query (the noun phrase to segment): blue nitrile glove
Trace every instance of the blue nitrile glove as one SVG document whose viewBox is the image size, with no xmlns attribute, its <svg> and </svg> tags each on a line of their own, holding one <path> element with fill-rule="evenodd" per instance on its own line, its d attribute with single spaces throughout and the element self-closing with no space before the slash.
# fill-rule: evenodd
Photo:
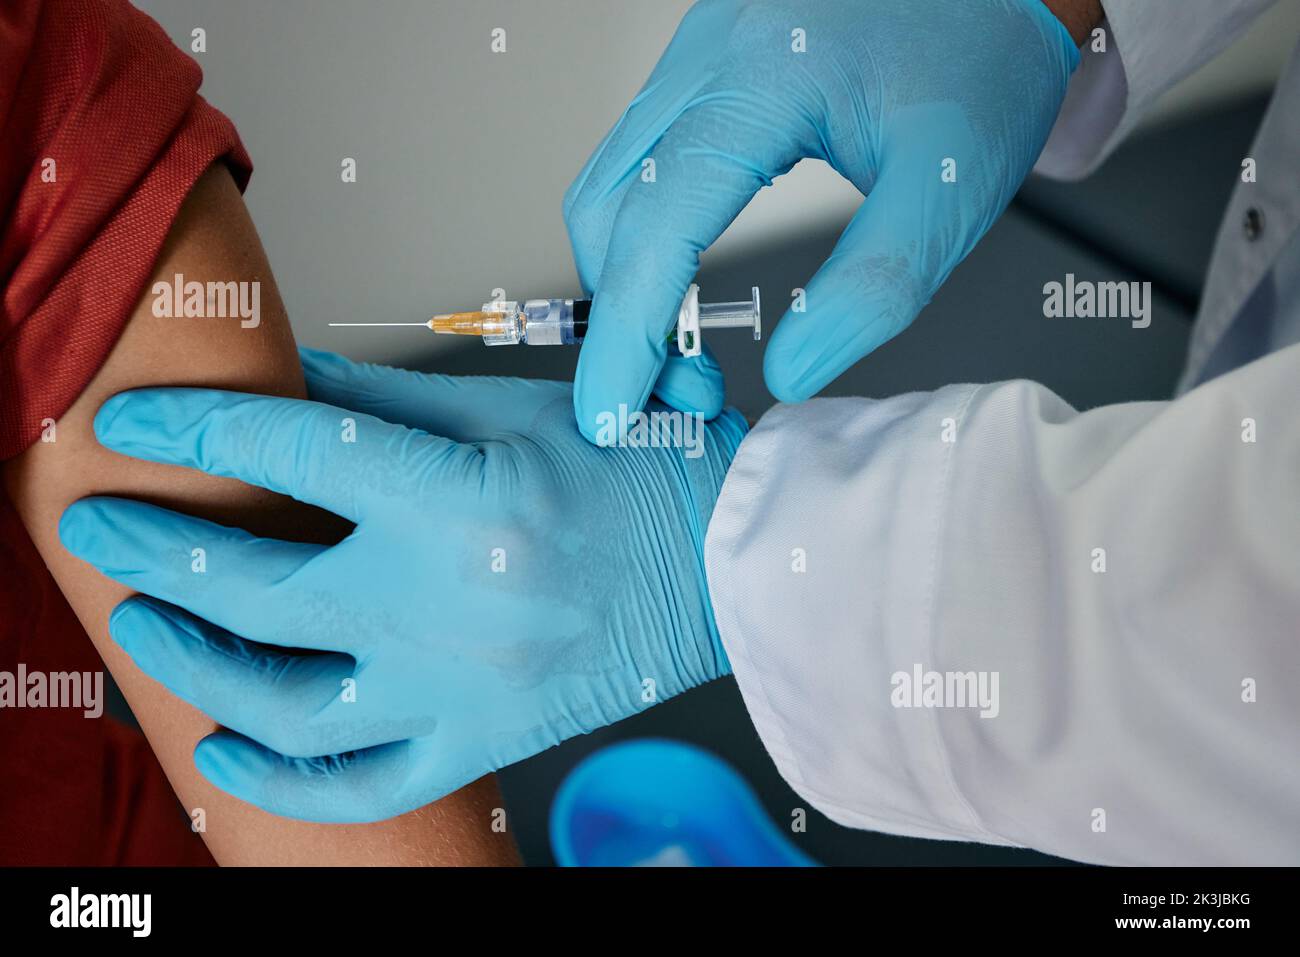
<svg viewBox="0 0 1300 957">
<path fill-rule="evenodd" d="M 624 404 L 637 409 L 647 400 L 665 357 L 665 339 L 704 250 L 712 244 L 758 191 L 803 158 L 823 159 L 867 196 L 830 257 L 787 311 L 765 352 L 765 376 L 770 391 L 782 401 L 803 401 L 907 326 L 1005 208 L 1038 157 L 1056 118 L 1079 53 L 1068 32 L 1040 0 L 703 0 L 689 11 L 649 79 L 568 190 L 563 208 L 581 281 L 595 296 L 575 382 L 575 410 L 581 431 L 594 441 L 596 415 Z"/>
<path fill-rule="evenodd" d="M 143 670 L 225 727 L 197 745 L 196 766 L 216 786 L 276 814 L 318 821 L 374 821 L 419 807 L 483 775 L 571 737 L 609 724 L 730 671 L 709 607 L 703 559 L 704 534 L 724 478 L 747 425 L 730 409 L 712 423 L 659 419 L 679 430 L 627 436 L 640 447 L 596 448 L 582 438 L 573 424 L 571 388 L 563 383 L 500 378 L 456 378 L 357 364 L 327 353 L 303 351 L 311 402 L 201 389 L 145 389 L 120 394 L 105 402 L 94 422 L 99 441 L 122 454 L 240 479 L 328 509 L 356 523 L 354 533 L 333 548 L 271 540 L 139 502 L 99 497 L 72 504 L 59 524 L 63 545 L 107 575 L 151 597 L 128 598 L 111 616 L 110 632 Z"/>
<path fill-rule="evenodd" d="M 721 368 L 712 352 L 706 345 L 699 356 L 684 357 L 678 350 L 671 350 L 653 388 L 653 394 L 674 409 L 700 414 L 707 421 L 714 419 L 722 412 L 725 402 L 725 384 Z"/>
</svg>

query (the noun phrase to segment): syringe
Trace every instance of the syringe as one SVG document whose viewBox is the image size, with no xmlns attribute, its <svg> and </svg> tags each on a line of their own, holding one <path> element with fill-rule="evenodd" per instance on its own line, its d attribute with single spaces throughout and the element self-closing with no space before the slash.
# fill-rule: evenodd
<svg viewBox="0 0 1300 957">
<path fill-rule="evenodd" d="M 591 301 L 583 299 L 535 299 L 526 301 L 500 300 L 484 303 L 479 311 L 436 315 L 426 323 L 335 323 L 330 325 L 425 325 L 437 334 L 480 336 L 486 345 L 568 345 L 581 343 L 586 334 Z M 751 301 L 700 304 L 698 285 L 691 284 L 679 310 L 675 332 L 671 336 L 684 356 L 700 355 L 702 347 L 702 330 L 706 328 L 752 328 L 754 341 L 761 339 L 760 288 L 752 287 Z"/>
</svg>

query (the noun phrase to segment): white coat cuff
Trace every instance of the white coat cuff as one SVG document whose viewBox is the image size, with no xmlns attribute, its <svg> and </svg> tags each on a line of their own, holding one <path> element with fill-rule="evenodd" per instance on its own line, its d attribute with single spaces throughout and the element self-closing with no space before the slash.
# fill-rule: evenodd
<svg viewBox="0 0 1300 957">
<path fill-rule="evenodd" d="M 954 786 L 934 718 L 890 706 L 892 662 L 930 662 L 930 616 L 953 444 L 943 439 L 946 418 L 957 428 L 976 387 L 955 385 L 938 393 L 896 397 L 886 402 L 857 399 L 824 399 L 772 409 L 741 444 L 714 511 L 706 540 L 706 566 L 716 622 L 749 713 L 778 770 L 798 794 L 838 824 L 911 836 L 1007 843 L 982 831 Z"/>
</svg>

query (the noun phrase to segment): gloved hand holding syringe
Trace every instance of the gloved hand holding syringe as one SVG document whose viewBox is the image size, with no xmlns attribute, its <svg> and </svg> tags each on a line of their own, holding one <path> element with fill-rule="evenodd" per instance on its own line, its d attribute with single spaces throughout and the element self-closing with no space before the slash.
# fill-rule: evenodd
<svg viewBox="0 0 1300 957">
<path fill-rule="evenodd" d="M 534 299 L 521 302 L 503 299 L 484 303 L 481 310 L 436 315 L 425 323 L 330 323 L 331 326 L 424 326 L 439 334 L 470 336 L 481 336 L 486 345 L 579 345 L 586 336 L 591 303 L 589 299 Z M 752 287 L 751 300 L 719 303 L 699 303 L 699 285 L 691 284 L 679 309 L 677 323 L 667 340 L 675 343 L 684 357 L 700 356 L 702 349 L 702 330 L 709 328 L 751 328 L 755 342 L 761 338 L 761 308 L 759 287 Z"/>
</svg>

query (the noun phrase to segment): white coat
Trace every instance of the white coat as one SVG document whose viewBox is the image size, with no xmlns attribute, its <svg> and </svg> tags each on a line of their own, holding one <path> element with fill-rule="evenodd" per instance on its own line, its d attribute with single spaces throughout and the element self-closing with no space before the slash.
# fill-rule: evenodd
<svg viewBox="0 0 1300 957">
<path fill-rule="evenodd" d="M 707 532 L 707 572 L 719 629 L 755 727 L 787 782 L 809 803 L 840 824 L 906 835 L 1024 846 L 1082 861 L 1115 864 L 1300 864 L 1300 194 L 1300 57 L 1292 57 L 1252 149 L 1258 180 L 1239 183 L 1218 238 L 1179 393 L 1169 401 L 1120 404 L 1079 413 L 1043 386 L 1025 381 L 955 386 L 882 400 L 830 399 L 771 409 L 740 446 Z M 1050 175 L 1081 176 L 1102 160 L 1158 95 L 1232 40 L 1267 3 L 1256 0 L 1104 0 L 1113 52 L 1084 57 L 1039 168 Z"/>
</svg>

